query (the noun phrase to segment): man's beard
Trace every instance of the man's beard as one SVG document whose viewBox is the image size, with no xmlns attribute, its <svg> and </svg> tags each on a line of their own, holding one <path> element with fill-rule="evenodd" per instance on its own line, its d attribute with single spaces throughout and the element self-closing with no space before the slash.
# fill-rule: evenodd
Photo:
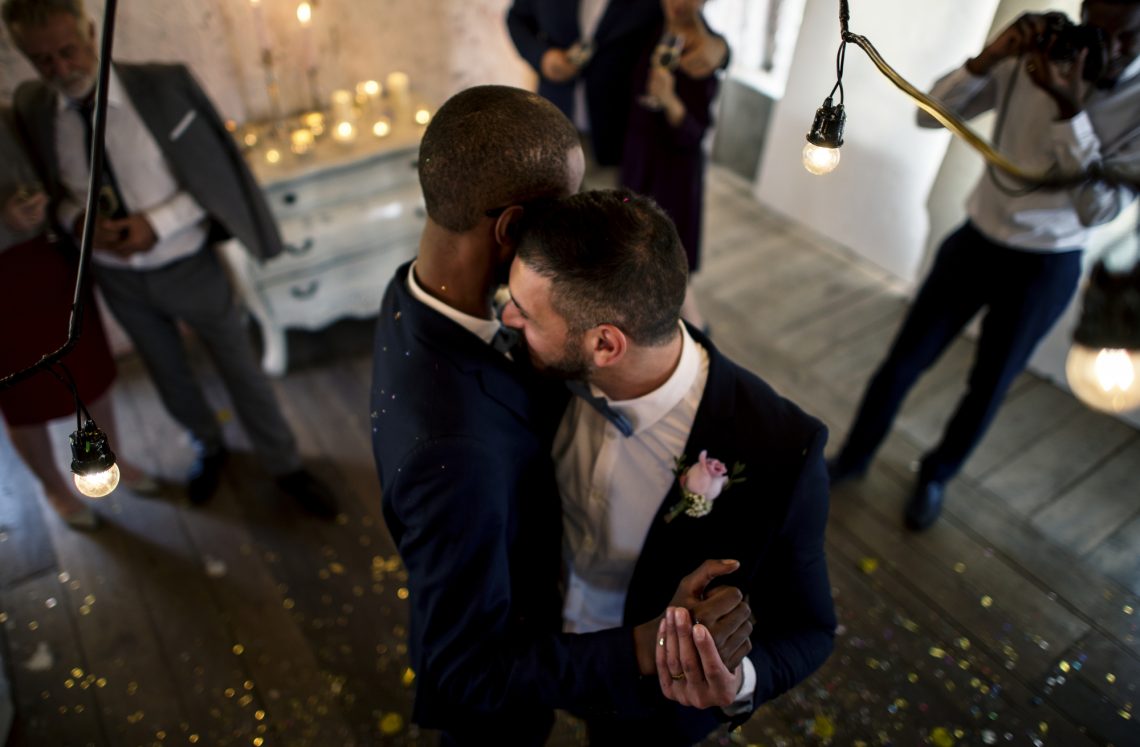
<svg viewBox="0 0 1140 747">
<path fill-rule="evenodd" d="M 582 349 L 582 334 L 576 336 L 570 335 L 559 358 L 548 361 L 539 360 L 531 351 L 530 356 L 535 369 L 545 375 L 564 380 L 574 380 L 587 381 L 593 370 L 593 365 L 588 356 Z"/>
<path fill-rule="evenodd" d="M 82 100 L 93 91 L 95 84 L 95 73 L 78 73 L 66 78 L 54 78 L 49 81 L 50 85 L 65 96 L 73 100 Z"/>
</svg>

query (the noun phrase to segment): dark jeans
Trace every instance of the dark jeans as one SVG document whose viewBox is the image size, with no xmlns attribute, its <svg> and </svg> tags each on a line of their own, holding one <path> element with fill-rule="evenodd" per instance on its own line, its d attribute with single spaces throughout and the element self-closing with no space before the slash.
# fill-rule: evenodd
<svg viewBox="0 0 1140 747">
<path fill-rule="evenodd" d="M 1055 253 L 1041 253 L 1015 249 L 992 242 L 968 222 L 944 240 L 930 272 L 913 303 L 887 357 L 870 382 L 838 461 L 843 471 L 864 472 L 891 426 L 908 392 L 922 373 L 935 363 L 955 337 L 979 310 L 986 308 L 967 391 L 955 411 L 938 445 L 923 457 L 920 480 L 945 482 L 955 476 L 990 424 L 1013 380 L 1023 369 L 1036 346 L 1061 315 L 1075 291 L 1081 270 L 1081 249 Z"/>
</svg>

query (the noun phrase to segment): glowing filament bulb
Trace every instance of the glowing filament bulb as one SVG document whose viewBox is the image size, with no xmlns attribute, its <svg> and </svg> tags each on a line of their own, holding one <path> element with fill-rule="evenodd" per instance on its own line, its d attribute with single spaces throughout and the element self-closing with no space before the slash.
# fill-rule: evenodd
<svg viewBox="0 0 1140 747">
<path fill-rule="evenodd" d="M 1137 370 L 1140 366 L 1140 352 L 1123 349 L 1095 349 L 1074 343 L 1066 360 L 1066 376 L 1075 395 L 1090 406 L 1103 411 L 1116 413 L 1124 412 L 1140 406 L 1140 382 L 1137 378 Z"/>
<path fill-rule="evenodd" d="M 98 472 L 87 474 L 73 474 L 73 479 L 77 489 L 84 495 L 93 498 L 102 498 L 111 493 L 118 485 L 120 478 L 120 471 L 117 464 L 112 464 L 110 468 Z"/>
<path fill-rule="evenodd" d="M 804 147 L 802 152 L 803 164 L 806 170 L 815 175 L 826 175 L 836 168 L 840 160 L 840 150 L 836 148 L 829 148 L 815 145 L 809 142 Z"/>
</svg>

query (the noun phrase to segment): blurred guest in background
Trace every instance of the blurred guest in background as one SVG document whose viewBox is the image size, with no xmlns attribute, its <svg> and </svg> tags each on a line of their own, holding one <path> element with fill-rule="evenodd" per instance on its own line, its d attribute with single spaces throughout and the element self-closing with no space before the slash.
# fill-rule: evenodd
<svg viewBox="0 0 1140 747">
<path fill-rule="evenodd" d="M 45 229 L 48 200 L 14 132 L 8 109 L 0 109 L 0 316 L 6 320 L 0 339 L 0 377 L 28 368 L 66 342 L 78 267 L 74 250 L 63 242 L 50 242 Z M 99 516 L 75 494 L 74 489 L 57 464 L 46 424 L 51 420 L 75 415 L 76 403 L 69 389 L 46 369 L 0 392 L 0 406 L 16 450 L 42 484 L 48 503 L 71 528 L 95 529 Z M 78 343 L 62 360 L 72 373 L 78 394 L 113 445 L 118 443 L 116 425 L 108 391 L 115 376 L 115 368 L 90 286 L 84 289 L 85 308 Z M 122 485 L 138 493 L 154 493 L 160 486 L 117 453 Z"/>
<path fill-rule="evenodd" d="M 691 275 L 699 269 L 706 156 L 703 140 L 712 122 L 712 104 L 719 87 L 717 75 L 693 77 L 678 65 L 683 54 L 676 51 L 698 40 L 703 30 L 701 15 L 705 0 L 661 0 L 664 18 L 652 37 L 658 40 L 654 47 L 645 49 L 634 75 L 634 81 L 643 82 L 645 94 L 631 102 L 620 177 L 621 185 L 654 199 L 674 221 L 688 260 L 690 282 L 681 316 L 699 329 L 706 326 L 691 288 Z"/>
<path fill-rule="evenodd" d="M 978 182 L 967 204 L 968 221 L 945 240 L 885 360 L 871 380 L 842 451 L 829 465 L 833 484 L 864 473 L 910 388 L 978 311 L 986 308 L 969 386 L 935 449 L 924 455 L 915 490 L 906 509 L 906 525 L 919 531 L 932 525 L 942 512 L 944 484 L 956 475 L 992 421 L 1010 385 L 1071 300 L 1081 273 L 1081 253 L 1092 226 L 1111 220 L 1136 197 L 1134 186 L 1091 180 L 1067 189 L 1036 189 L 1014 181 L 990 168 Z M 967 118 L 998 107 L 997 145 L 1015 162 L 1037 172 L 1072 173 L 1105 166 L 1135 175 L 1140 168 L 1140 137 L 1136 136 L 1140 95 L 1140 0 L 1085 0 L 1081 21 L 1099 31 L 1104 45 L 1072 47 L 1072 59 L 1057 59 L 1061 32 L 1069 21 L 1060 13 L 1025 13 L 973 58 L 938 81 L 930 94 Z M 919 125 L 937 128 L 934 118 L 919 112 Z"/>
<path fill-rule="evenodd" d="M 587 138 L 587 166 L 615 167 L 620 164 L 630 104 L 642 91 L 643 77 L 635 81 L 634 72 L 642 53 L 656 42 L 663 23 L 661 0 L 515 0 L 507 14 L 507 26 L 519 53 L 540 76 L 538 93 L 554 103 Z M 706 78 L 727 62 L 728 50 L 724 39 L 709 32 L 702 22 L 695 27 L 678 64 L 692 78 Z"/>
<path fill-rule="evenodd" d="M 278 487 L 312 514 L 331 518 L 338 511 L 333 493 L 302 466 L 295 440 L 250 343 L 240 307 L 213 244 L 232 236 L 257 257 L 269 258 L 282 251 L 280 235 L 262 193 L 214 107 L 186 68 L 180 65 L 115 65 L 109 75 L 105 165 L 94 237 L 93 269 L 105 299 L 148 367 L 168 411 L 190 432 L 197 452 L 188 487 L 191 503 L 207 502 L 218 488 L 227 453 L 219 424 L 194 375 L 177 323 L 185 322 L 204 343 L 221 375 L 244 429 Z M 13 109 L 47 180 L 47 189 L 58 223 L 70 232 L 82 225 L 88 178 L 95 86 L 98 64 L 94 24 L 84 13 L 82 0 L 4 0 L 3 17 L 15 43 L 43 79 L 19 86 Z"/>
</svg>

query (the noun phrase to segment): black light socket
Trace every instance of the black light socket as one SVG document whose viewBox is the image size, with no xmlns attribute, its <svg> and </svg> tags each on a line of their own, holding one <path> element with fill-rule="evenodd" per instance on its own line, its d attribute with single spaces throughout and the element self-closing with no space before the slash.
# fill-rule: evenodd
<svg viewBox="0 0 1140 747">
<path fill-rule="evenodd" d="M 115 464 L 116 458 L 105 433 L 97 426 L 93 420 L 88 419 L 79 430 L 72 433 L 69 438 L 73 458 L 71 465 L 71 472 L 80 475 L 87 475 L 105 471 Z"/>
<path fill-rule="evenodd" d="M 843 132 L 845 124 L 845 112 L 842 104 L 833 105 L 830 95 L 817 110 L 811 129 L 806 138 L 808 142 L 820 147 L 831 148 L 839 148 L 843 143 Z"/>
<path fill-rule="evenodd" d="M 1140 262 L 1130 272 L 1116 273 L 1110 272 L 1102 261 L 1098 261 L 1090 275 L 1083 299 L 1083 305 L 1079 323 L 1074 333 L 1074 342 L 1089 348 L 1140 350 Z"/>
</svg>

